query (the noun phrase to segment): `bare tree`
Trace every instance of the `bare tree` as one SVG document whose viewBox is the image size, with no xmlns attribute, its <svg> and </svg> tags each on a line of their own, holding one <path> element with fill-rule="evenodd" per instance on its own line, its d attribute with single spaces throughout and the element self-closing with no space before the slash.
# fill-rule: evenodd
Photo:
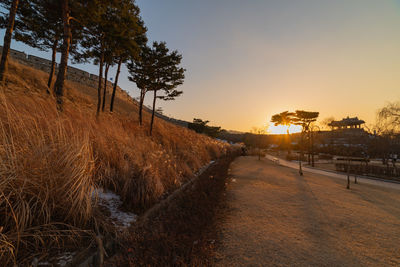
<svg viewBox="0 0 400 267">
<path fill-rule="evenodd" d="M 257 149 L 258 155 L 258 160 L 261 160 L 261 147 L 263 146 L 262 141 L 262 137 L 266 132 L 266 130 L 264 130 L 268 127 L 259 127 L 253 126 L 251 130 L 250 129 L 250 133 L 255 134 L 257 139 L 256 142 Z"/>
<path fill-rule="evenodd" d="M 321 130 L 329 130 L 331 127 L 329 125 L 331 122 L 335 120 L 336 119 L 332 116 L 328 117 L 319 122 L 319 126 Z"/>
<path fill-rule="evenodd" d="M 378 120 L 377 122 L 380 129 L 380 130 L 390 132 L 398 132 L 400 129 L 400 101 L 396 102 L 390 102 L 384 107 L 379 110 L 378 111 Z"/>
</svg>

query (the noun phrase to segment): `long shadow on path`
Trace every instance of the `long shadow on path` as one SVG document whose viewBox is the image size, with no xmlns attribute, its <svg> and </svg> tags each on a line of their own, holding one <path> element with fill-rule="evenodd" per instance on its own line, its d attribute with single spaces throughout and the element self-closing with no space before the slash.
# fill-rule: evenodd
<svg viewBox="0 0 400 267">
<path fill-rule="evenodd" d="M 220 226 L 221 240 L 216 255 L 216 264 L 239 266 L 291 265 L 305 266 L 309 265 L 328 266 L 391 265 L 400 264 L 400 259 L 395 249 L 399 246 L 400 239 L 398 231 L 400 211 L 385 200 L 391 199 L 400 200 L 400 194 L 395 191 L 388 191 L 384 188 L 372 188 L 381 192 L 375 196 L 386 207 L 379 207 L 365 200 L 372 190 L 354 186 L 352 190 L 348 190 L 337 180 L 316 174 L 306 174 L 301 177 L 296 170 L 279 166 L 265 159 L 260 161 L 252 157 L 240 157 L 231 166 L 231 180 L 227 190 L 227 214 Z M 388 216 L 388 211 L 394 216 Z"/>
</svg>

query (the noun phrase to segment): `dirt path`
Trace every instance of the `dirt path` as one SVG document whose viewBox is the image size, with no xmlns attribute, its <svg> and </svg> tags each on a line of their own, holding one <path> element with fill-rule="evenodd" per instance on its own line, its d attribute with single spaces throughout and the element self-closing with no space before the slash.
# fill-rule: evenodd
<svg viewBox="0 0 400 267">
<path fill-rule="evenodd" d="M 383 266 L 400 266 L 400 190 L 393 189 L 364 184 L 352 185 L 352 190 L 345 190 L 345 181 L 316 174 L 307 173 L 301 178 L 296 170 L 277 165 L 266 159 L 259 161 L 253 157 L 240 157 L 231 164 L 231 180 L 227 190 L 227 214 L 220 226 L 221 240 L 216 253 L 216 265 L 227 266 L 266 266 L 270 265 L 289 266 L 361 266 Z"/>
</svg>

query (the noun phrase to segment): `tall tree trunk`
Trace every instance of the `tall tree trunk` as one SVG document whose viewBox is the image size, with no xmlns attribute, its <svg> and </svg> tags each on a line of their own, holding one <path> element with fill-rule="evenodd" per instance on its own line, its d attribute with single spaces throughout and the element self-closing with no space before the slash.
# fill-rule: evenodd
<svg viewBox="0 0 400 267">
<path fill-rule="evenodd" d="M 314 150 L 314 138 L 313 134 L 314 135 L 312 131 L 311 134 L 311 166 L 314 167 L 315 167 L 314 164 L 315 166 Z"/>
<path fill-rule="evenodd" d="M 140 93 L 139 108 L 139 124 L 141 127 L 142 123 L 142 119 L 144 99 L 145 97 L 146 89 L 141 89 Z"/>
<path fill-rule="evenodd" d="M 303 174 L 302 166 L 303 150 L 303 130 L 300 135 L 299 150 L 300 148 L 299 159 L 299 173 L 301 177 Z"/>
<path fill-rule="evenodd" d="M 288 155 L 292 154 L 291 153 L 291 139 L 289 130 L 289 126 L 287 129 L 288 148 L 287 146 L 288 151 Z"/>
<path fill-rule="evenodd" d="M 152 135 L 153 123 L 154 123 L 155 107 L 157 95 L 157 90 L 154 90 L 153 106 L 152 110 L 152 114 L 150 126 L 150 136 Z"/>
<path fill-rule="evenodd" d="M 101 87 L 102 83 L 103 67 L 104 57 L 103 44 L 102 42 L 100 50 L 101 48 L 101 50 L 99 66 L 99 72 L 98 89 L 98 99 L 96 115 L 97 116 L 99 115 L 101 104 Z"/>
<path fill-rule="evenodd" d="M 52 47 L 52 56 L 51 67 L 48 82 L 48 88 L 50 88 L 52 83 L 52 81 L 55 71 L 56 56 L 58 44 L 59 39 L 58 36 L 56 36 Z M 49 93 L 49 90 L 46 91 Z"/>
<path fill-rule="evenodd" d="M 108 72 L 110 65 L 111 64 L 106 63 L 105 70 L 104 88 L 103 93 L 102 111 L 103 112 L 104 112 L 106 99 L 107 83 L 108 76 Z"/>
<path fill-rule="evenodd" d="M 14 29 L 14 25 L 16 13 L 18 6 L 19 0 L 13 0 L 10 10 L 9 14 L 9 18 L 6 31 L 4 38 L 3 47 L 0 65 L 0 81 L 3 82 L 5 81 L 5 75 L 7 71 L 8 67 L 8 59 L 11 41 L 13 29 Z"/>
<path fill-rule="evenodd" d="M 308 165 L 311 165 L 311 153 L 310 155 L 311 151 L 311 135 L 309 131 L 308 142 Z"/>
<path fill-rule="evenodd" d="M 61 59 L 60 64 L 58 70 L 57 78 L 55 83 L 54 90 L 57 100 L 57 106 L 59 110 L 62 110 L 63 99 L 63 93 L 65 77 L 67 71 L 69 51 L 71 36 L 71 30 L 69 18 L 69 7 L 68 0 L 62 0 L 62 8 L 63 30 L 63 41 Z"/>
<path fill-rule="evenodd" d="M 347 166 L 347 184 L 346 188 L 349 189 L 350 189 L 350 159 L 348 159 Z"/>
<path fill-rule="evenodd" d="M 110 108 L 110 112 L 113 112 L 113 108 L 115 96 L 118 82 L 118 80 L 120 72 L 121 65 L 122 65 L 123 58 L 122 56 L 119 58 L 118 65 L 115 80 L 113 88 L 112 96 L 111 97 Z"/>
</svg>

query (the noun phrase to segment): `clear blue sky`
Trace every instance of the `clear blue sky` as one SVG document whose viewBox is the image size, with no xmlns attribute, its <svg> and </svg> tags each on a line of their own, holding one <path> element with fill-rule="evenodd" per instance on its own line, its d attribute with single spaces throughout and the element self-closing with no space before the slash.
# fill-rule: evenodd
<svg viewBox="0 0 400 267">
<path fill-rule="evenodd" d="M 388 101 L 399 100 L 400 90 L 400 1 L 380 0 L 277 0 L 273 1 L 259 0 L 244 1 L 236 0 L 193 1 L 181 0 L 139 0 L 138 4 L 147 27 L 150 40 L 166 41 L 169 48 L 176 49 L 183 54 L 183 65 L 187 70 L 185 83 L 181 88 L 184 92 L 183 96 L 172 102 L 160 103 L 166 113 L 180 119 L 191 120 L 195 117 L 206 119 L 224 128 L 247 131 L 253 126 L 260 126 L 267 123 L 273 114 L 286 110 L 302 109 L 320 111 L 322 119 L 329 116 L 339 119 L 347 115 L 360 117 L 370 123 L 374 120 L 375 111 Z M 137 97 L 135 86 L 127 80 L 127 72 L 125 68 L 121 75 L 121 87 Z M 48 53 L 40 52 L 13 41 L 12 47 L 32 54 L 50 57 Z M 96 66 L 85 65 L 80 67 L 97 74 Z"/>
</svg>

